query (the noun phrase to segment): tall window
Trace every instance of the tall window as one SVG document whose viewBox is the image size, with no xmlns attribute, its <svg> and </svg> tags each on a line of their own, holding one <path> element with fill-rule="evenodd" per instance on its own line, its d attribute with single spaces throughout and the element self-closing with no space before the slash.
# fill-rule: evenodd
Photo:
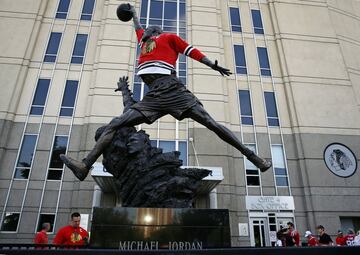
<svg viewBox="0 0 360 255">
<path fill-rule="evenodd" d="M 88 35 L 86 34 L 77 34 L 75 42 L 74 49 L 72 54 L 71 63 L 80 64 L 84 63 L 83 62 L 87 40 Z"/>
<path fill-rule="evenodd" d="M 20 150 L 19 158 L 18 159 L 14 176 L 15 179 L 28 179 L 31 166 L 32 166 L 32 162 L 35 150 L 35 146 L 37 138 L 37 135 L 35 135 L 25 134 L 22 143 Z"/>
<path fill-rule="evenodd" d="M 81 20 L 91 20 L 92 18 L 93 11 L 95 2 L 95 0 L 84 0 L 84 3 L 81 16 Z"/>
<path fill-rule="evenodd" d="M 169 152 L 176 151 L 176 141 L 164 140 L 151 140 L 151 145 L 155 147 L 158 147 L 162 149 L 164 153 Z M 188 154 L 187 147 L 187 141 L 178 141 L 178 150 L 180 153 L 180 160 L 182 160 L 183 164 L 181 165 L 187 166 L 187 158 Z M 158 143 L 159 145 L 156 144 Z"/>
<path fill-rule="evenodd" d="M 52 154 L 50 162 L 50 167 L 49 167 L 47 179 L 50 180 L 61 180 L 62 176 L 63 167 L 63 163 L 60 158 L 60 154 L 66 154 L 66 149 L 68 140 L 68 136 L 56 136 L 52 150 Z"/>
<path fill-rule="evenodd" d="M 146 27 L 148 25 L 156 25 L 162 27 L 163 31 L 165 32 L 177 34 L 186 41 L 186 9 L 185 0 L 142 0 L 141 3 L 140 18 L 140 22 L 143 27 Z M 176 67 L 177 75 L 184 85 L 188 84 L 187 83 L 187 62 L 185 55 L 179 55 Z M 139 100 L 146 94 L 148 90 L 147 86 L 143 83 L 139 77 L 135 76 L 134 79 L 134 84 L 133 91 L 135 100 Z M 137 50 L 137 54 L 136 67 L 138 64 L 138 60 L 140 52 L 140 48 L 138 46 Z"/>
<path fill-rule="evenodd" d="M 62 37 L 62 33 L 56 32 L 52 32 L 50 36 L 50 37 L 45 55 L 44 60 L 44 62 L 55 62 L 56 60 L 57 55 L 61 38 Z"/>
<path fill-rule="evenodd" d="M 275 96 L 274 92 L 264 92 L 265 98 L 266 107 L 268 124 L 270 126 L 279 126 L 279 122 L 276 104 Z"/>
<path fill-rule="evenodd" d="M 241 123 L 244 125 L 253 125 L 253 121 L 252 110 L 251 105 L 250 94 L 248 90 L 239 90 L 240 111 L 241 115 Z"/>
<path fill-rule="evenodd" d="M 260 71 L 261 75 L 266 76 L 271 76 L 271 73 L 269 61 L 267 50 L 266 48 L 262 47 L 257 47 L 257 51 L 260 67 Z"/>
<path fill-rule="evenodd" d="M 56 18 L 61 19 L 66 19 L 68 12 L 70 1 L 71 0 L 59 0 L 58 9 L 57 8 Z"/>
<path fill-rule="evenodd" d="M 73 114 L 75 101 L 77 93 L 78 85 L 78 81 L 72 80 L 67 80 L 66 82 L 65 91 L 63 97 L 60 113 L 60 116 L 72 116 Z"/>
<path fill-rule="evenodd" d="M 236 8 L 230 7 L 230 14 L 231 24 L 231 28 L 233 32 L 242 32 L 241 26 L 240 13 L 239 8 Z"/>
<path fill-rule="evenodd" d="M 258 169 L 254 164 L 249 161 L 250 160 L 245 159 L 246 177 L 247 185 L 250 186 L 259 186 L 260 184 L 259 170 Z M 256 150 L 256 145 L 254 144 L 246 144 L 247 147 L 251 150 L 255 152 Z"/>
<path fill-rule="evenodd" d="M 50 224 L 50 228 L 48 232 L 53 232 L 53 227 L 55 218 L 55 214 L 40 214 L 37 228 L 37 232 L 41 231 L 42 229 L 42 224 L 44 223 L 48 223 Z"/>
<path fill-rule="evenodd" d="M 244 46 L 242 45 L 234 45 L 235 62 L 236 66 L 236 73 L 239 74 L 247 74 L 246 61 L 245 57 Z"/>
<path fill-rule="evenodd" d="M 45 103 L 48 93 L 49 86 L 50 82 L 50 79 L 39 79 L 37 85 L 36 89 L 31 108 L 30 113 L 32 115 L 42 115 L 44 110 Z"/>
<path fill-rule="evenodd" d="M 288 186 L 288 180 L 287 171 L 285 165 L 285 160 L 283 152 L 283 146 L 281 145 L 272 145 L 271 148 L 272 152 L 272 156 L 273 166 L 275 172 L 276 186 Z"/>
<path fill-rule="evenodd" d="M 260 10 L 251 10 L 252 18 L 254 29 L 254 33 L 257 34 L 264 34 L 264 31 L 262 21 Z"/>
<path fill-rule="evenodd" d="M 17 230 L 18 225 L 20 216 L 20 213 L 14 212 L 6 212 L 1 227 L 1 231 L 14 232 L 18 231 Z"/>
</svg>

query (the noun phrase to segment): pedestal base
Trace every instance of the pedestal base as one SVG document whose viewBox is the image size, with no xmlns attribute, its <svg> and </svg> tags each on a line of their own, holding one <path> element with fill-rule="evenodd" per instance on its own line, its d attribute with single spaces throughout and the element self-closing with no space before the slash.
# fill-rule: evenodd
<svg viewBox="0 0 360 255">
<path fill-rule="evenodd" d="M 180 250 L 187 250 L 211 248 L 225 248 L 231 246 L 229 220 L 229 212 L 225 209 L 199 209 L 177 208 L 94 208 L 91 231 L 90 246 L 96 248 L 110 248 L 124 250 L 155 250 L 159 249 Z"/>
</svg>

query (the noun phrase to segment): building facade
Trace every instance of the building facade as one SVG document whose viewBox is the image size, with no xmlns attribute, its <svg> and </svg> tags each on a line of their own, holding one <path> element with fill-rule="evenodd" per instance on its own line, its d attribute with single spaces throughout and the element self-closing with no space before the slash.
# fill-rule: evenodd
<svg viewBox="0 0 360 255">
<path fill-rule="evenodd" d="M 316 225 L 323 224 L 332 236 L 339 229 L 360 228 L 360 173 L 356 170 L 360 153 L 360 19 L 360 2 L 355 0 L 226 0 L 137 0 L 129 2 L 135 5 L 143 25 L 159 25 L 167 32 L 176 33 L 210 58 L 231 69 L 233 75 L 224 77 L 200 63 L 181 56 L 176 66 L 180 79 L 202 102 L 207 110 L 216 120 L 235 132 L 242 142 L 264 157 L 273 160 L 273 168 L 262 174 L 234 148 L 217 138 L 215 134 L 192 120 L 178 121 L 167 115 L 151 125 L 140 125 L 151 137 L 153 144 L 167 151 L 180 150 L 184 165 L 221 168 L 223 179 L 213 192 L 200 196 L 195 206 L 199 208 L 226 208 L 230 210 L 232 245 L 270 246 L 274 244 L 274 232 L 291 220 L 302 234 L 307 230 L 315 231 Z M 114 92 L 119 76 L 130 76 L 134 96 L 138 101 L 147 91 L 147 87 L 135 74 L 139 51 L 131 22 L 120 22 L 116 16 L 116 6 L 127 1 L 107 0 L 3 0 L 0 6 L 0 88 L 0 203 L 1 223 L 0 242 L 30 242 L 42 222 L 52 222 L 50 240 L 60 227 L 68 223 L 71 212 L 78 211 L 83 215 L 84 225 L 90 227 L 92 206 L 114 206 L 118 204 L 116 196 L 101 189 L 90 176 L 83 182 L 77 181 L 69 170 L 65 169 L 58 156 L 65 152 L 75 158 L 83 158 L 94 144 L 94 131 L 122 112 L 122 98 Z"/>
</svg>

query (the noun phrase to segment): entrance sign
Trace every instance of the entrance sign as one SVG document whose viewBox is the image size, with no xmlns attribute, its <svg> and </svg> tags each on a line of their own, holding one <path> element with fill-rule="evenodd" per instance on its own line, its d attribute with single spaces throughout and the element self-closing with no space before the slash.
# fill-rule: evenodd
<svg viewBox="0 0 360 255">
<path fill-rule="evenodd" d="M 281 210 L 293 210 L 295 209 L 294 200 L 292 196 L 246 196 L 246 209 L 249 210 L 264 210 L 268 211 Z"/>
</svg>

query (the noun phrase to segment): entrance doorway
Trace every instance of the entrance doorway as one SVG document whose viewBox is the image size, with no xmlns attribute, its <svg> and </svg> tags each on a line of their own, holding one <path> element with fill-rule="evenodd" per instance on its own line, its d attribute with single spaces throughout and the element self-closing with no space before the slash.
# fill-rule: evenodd
<svg viewBox="0 0 360 255">
<path fill-rule="evenodd" d="M 251 242 L 252 246 L 259 247 L 263 247 L 268 246 L 270 245 L 269 238 L 269 234 L 267 218 L 251 218 L 250 221 L 250 226 Z"/>
<path fill-rule="evenodd" d="M 258 247 L 275 246 L 276 240 L 276 232 L 282 228 L 287 226 L 287 222 L 294 222 L 293 213 L 270 212 L 268 213 L 254 212 L 250 212 L 249 222 L 250 230 L 250 240 L 251 246 Z"/>
</svg>

